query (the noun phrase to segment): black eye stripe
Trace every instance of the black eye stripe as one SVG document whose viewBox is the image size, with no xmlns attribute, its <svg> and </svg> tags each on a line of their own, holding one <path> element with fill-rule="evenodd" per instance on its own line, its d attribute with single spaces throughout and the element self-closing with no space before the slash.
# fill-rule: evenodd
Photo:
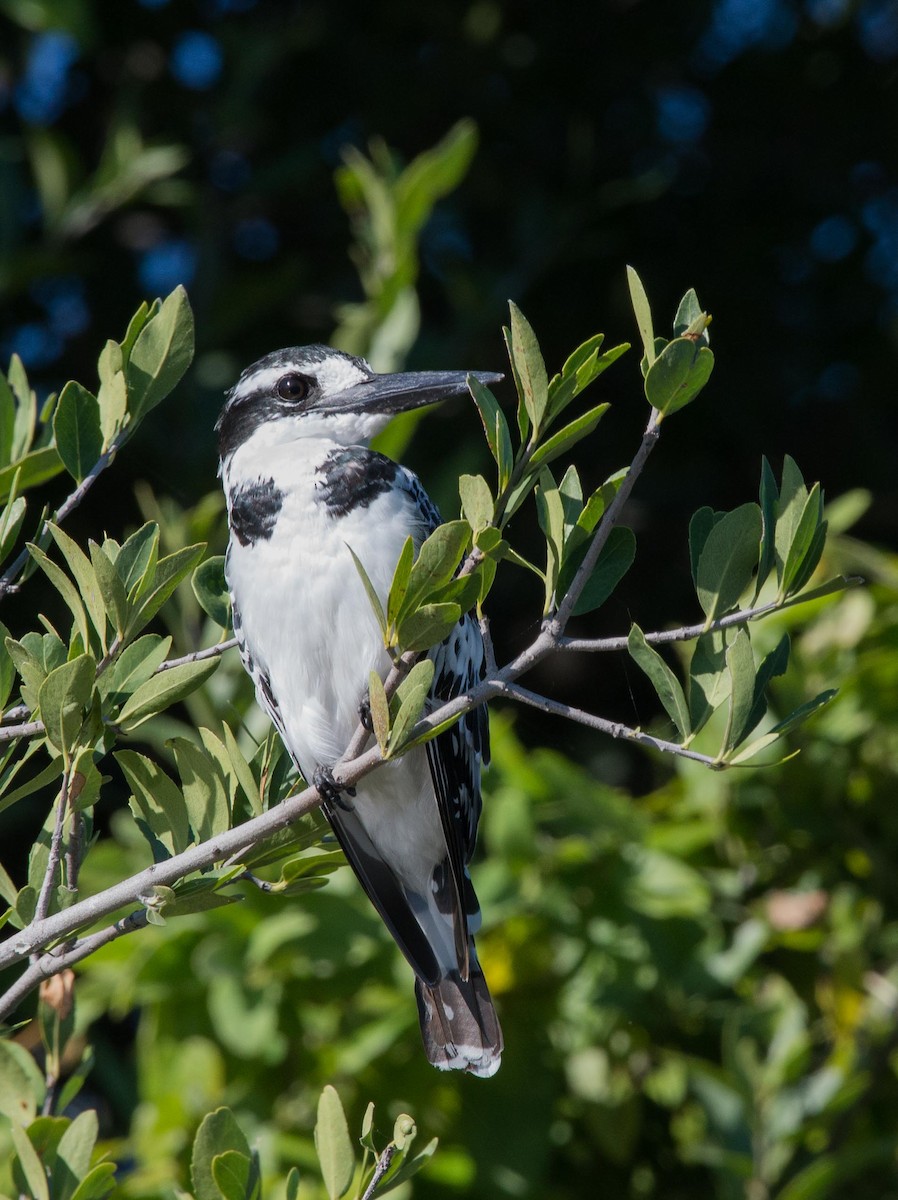
<svg viewBox="0 0 898 1200">
<path fill-rule="evenodd" d="M 298 372 L 290 372 L 280 377 L 276 383 L 274 389 L 277 396 L 282 400 L 293 403 L 301 402 L 309 396 L 314 386 L 314 380 L 309 377 Z"/>
</svg>

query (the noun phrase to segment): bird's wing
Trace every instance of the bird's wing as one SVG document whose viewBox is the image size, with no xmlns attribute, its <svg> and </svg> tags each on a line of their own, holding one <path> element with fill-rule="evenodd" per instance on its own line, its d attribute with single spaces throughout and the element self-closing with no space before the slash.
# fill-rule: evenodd
<svg viewBox="0 0 898 1200">
<path fill-rule="evenodd" d="M 479 907 L 466 868 L 473 854 L 482 805 L 480 783 L 481 765 L 489 760 L 488 714 L 484 705 L 463 716 L 456 724 L 426 744 L 427 756 L 448 853 L 448 879 L 438 880 L 444 889 L 452 888 L 456 948 L 461 976 L 467 980 L 469 969 L 469 933 L 479 914 Z M 430 697 L 435 704 L 442 704 L 469 690 L 480 680 L 483 669 L 483 647 L 479 629 L 471 614 L 466 614 L 449 637 L 430 653 L 436 668 Z"/>
</svg>

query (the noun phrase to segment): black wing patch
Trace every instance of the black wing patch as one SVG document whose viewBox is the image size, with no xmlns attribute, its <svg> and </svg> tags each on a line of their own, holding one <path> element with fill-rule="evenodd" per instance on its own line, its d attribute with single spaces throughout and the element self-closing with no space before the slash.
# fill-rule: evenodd
<svg viewBox="0 0 898 1200">
<path fill-rule="evenodd" d="M 395 462 L 381 454 L 361 447 L 341 447 L 330 452 L 316 471 L 316 485 L 330 516 L 343 517 L 358 507 L 367 507 L 375 499 L 393 486 L 400 468 Z"/>
<path fill-rule="evenodd" d="M 244 484 L 230 492 L 229 521 L 234 535 L 242 546 L 253 545 L 257 541 L 270 539 L 275 528 L 284 500 L 284 493 L 275 485 L 273 477 Z"/>
</svg>

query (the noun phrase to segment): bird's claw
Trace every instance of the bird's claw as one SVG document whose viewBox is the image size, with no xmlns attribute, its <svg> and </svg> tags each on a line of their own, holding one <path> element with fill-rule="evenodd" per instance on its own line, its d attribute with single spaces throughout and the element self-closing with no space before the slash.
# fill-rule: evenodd
<svg viewBox="0 0 898 1200">
<path fill-rule="evenodd" d="M 319 766 L 314 772 L 312 781 L 324 803 L 331 806 L 340 806 L 341 793 L 345 793 L 352 798 L 356 795 L 356 789 L 339 784 L 335 781 L 331 768 L 326 766 Z"/>
<path fill-rule="evenodd" d="M 374 734 L 374 728 L 369 697 L 366 695 L 360 702 L 358 706 L 358 713 L 360 722 L 366 731 L 370 734 Z"/>
</svg>

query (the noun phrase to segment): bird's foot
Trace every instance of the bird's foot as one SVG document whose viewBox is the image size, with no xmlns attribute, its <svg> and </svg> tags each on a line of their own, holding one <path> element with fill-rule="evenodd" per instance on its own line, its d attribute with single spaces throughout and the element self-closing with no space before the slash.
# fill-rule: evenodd
<svg viewBox="0 0 898 1200">
<path fill-rule="evenodd" d="M 374 728 L 371 710 L 370 700 L 367 694 L 360 702 L 358 708 L 358 713 L 361 724 L 369 734 L 374 734 Z"/>
<path fill-rule="evenodd" d="M 340 785 L 335 781 L 331 768 L 327 766 L 318 766 L 313 774 L 312 781 L 323 801 L 326 805 L 339 806 L 341 793 L 345 792 L 349 796 L 356 796 L 356 788 Z"/>
</svg>

